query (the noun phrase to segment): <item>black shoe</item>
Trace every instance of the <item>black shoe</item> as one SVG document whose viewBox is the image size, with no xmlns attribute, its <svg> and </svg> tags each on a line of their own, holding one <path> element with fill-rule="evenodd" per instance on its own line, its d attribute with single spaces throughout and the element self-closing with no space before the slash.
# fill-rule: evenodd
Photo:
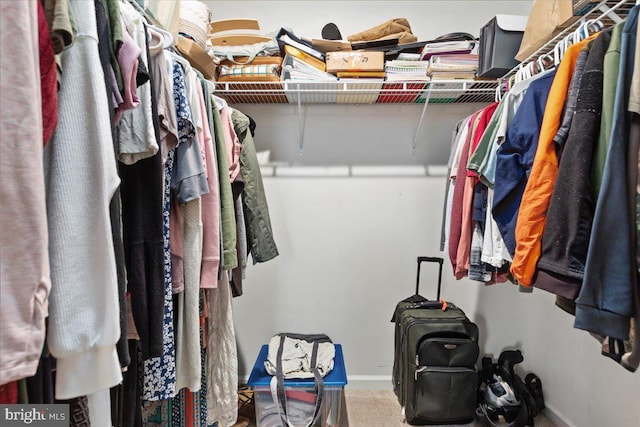
<svg viewBox="0 0 640 427">
<path fill-rule="evenodd" d="M 537 413 L 540 413 L 545 407 L 543 392 L 541 381 L 539 377 L 533 373 L 529 373 L 525 378 L 525 383 L 527 388 L 534 399 Z"/>
<path fill-rule="evenodd" d="M 327 23 L 322 29 L 321 34 L 323 39 L 330 40 L 342 40 L 342 37 L 340 32 L 336 24 L 332 23 Z"/>
<path fill-rule="evenodd" d="M 520 350 L 504 350 L 500 355 L 498 361 L 498 371 L 501 377 L 510 384 L 513 384 L 514 370 L 515 365 L 522 362 L 523 358 L 522 354 Z"/>
</svg>

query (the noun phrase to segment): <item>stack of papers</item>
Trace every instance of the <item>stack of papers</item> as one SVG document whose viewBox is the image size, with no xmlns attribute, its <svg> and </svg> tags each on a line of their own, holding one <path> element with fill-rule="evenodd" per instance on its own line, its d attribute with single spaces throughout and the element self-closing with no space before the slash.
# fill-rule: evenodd
<svg viewBox="0 0 640 427">
<path fill-rule="evenodd" d="M 429 61 L 403 60 L 392 60 L 386 62 L 385 66 L 386 78 L 387 81 L 429 81 L 430 79 L 427 73 L 429 65 Z"/>
<path fill-rule="evenodd" d="M 428 75 L 434 80 L 465 79 L 474 79 L 478 66 L 478 54 L 444 54 L 442 55 L 433 55 L 428 62 Z"/>
<path fill-rule="evenodd" d="M 447 54 L 454 53 L 467 54 L 472 52 L 476 44 L 475 41 L 464 40 L 464 41 L 435 42 L 426 44 L 422 50 L 422 60 L 429 60 L 433 55 L 440 54 Z"/>
</svg>

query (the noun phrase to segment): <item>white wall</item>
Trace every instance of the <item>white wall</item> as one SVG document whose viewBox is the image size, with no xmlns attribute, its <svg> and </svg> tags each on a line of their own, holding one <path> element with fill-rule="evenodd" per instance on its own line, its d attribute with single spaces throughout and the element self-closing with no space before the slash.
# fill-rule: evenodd
<svg viewBox="0 0 640 427">
<path fill-rule="evenodd" d="M 404 17 L 408 19 L 414 34 L 421 40 L 428 40 L 447 33 L 462 31 L 478 35 L 479 29 L 497 13 L 528 15 L 532 0 L 504 0 L 500 1 L 462 0 L 434 1 L 430 0 L 412 1 L 306 1 L 261 1 L 228 1 L 206 0 L 214 20 L 237 18 L 253 18 L 258 20 L 262 31 L 266 33 L 279 30 L 282 26 L 290 28 L 299 36 L 310 38 L 321 38 L 321 30 L 325 24 L 332 22 L 337 25 L 344 40 L 350 35 L 367 29 L 393 18 Z"/>
<path fill-rule="evenodd" d="M 413 293 L 415 278 L 415 257 L 419 255 L 444 256 L 439 250 L 444 178 L 363 178 L 264 178 L 274 230 L 281 255 L 273 261 L 248 267 L 243 296 L 233 300 L 242 373 L 249 374 L 259 348 L 273 333 L 288 331 L 309 333 L 324 332 L 343 345 L 347 370 L 352 385 L 363 387 L 362 381 L 371 381 L 369 387 L 379 387 L 381 379 L 389 388 L 393 356 L 393 327 L 389 320 L 397 301 Z M 450 264 L 445 263 L 443 297 L 458 304 L 481 329 L 481 353 L 497 355 L 505 348 L 520 348 L 524 353 L 524 371 L 534 371 L 542 380 L 547 404 L 558 423 L 580 427 L 640 426 L 640 411 L 637 401 L 640 394 L 640 374 L 632 374 L 600 354 L 599 345 L 586 332 L 573 329 L 572 318 L 554 306 L 554 296 L 538 289 L 526 295 L 510 284 L 486 286 L 466 280 L 457 281 L 452 277 Z M 422 293 L 429 298 L 435 298 L 436 269 L 428 266 L 423 269 Z"/>
<path fill-rule="evenodd" d="M 273 225 L 281 255 L 272 262 L 248 267 L 243 296 L 233 300 L 242 375 L 249 373 L 260 345 L 266 342 L 272 334 L 283 331 L 325 332 L 344 345 L 347 370 L 352 386 L 359 380 L 382 379 L 389 387 L 393 355 L 393 328 L 389 320 L 396 302 L 413 293 L 416 255 L 438 255 L 445 180 L 439 177 L 303 178 L 264 178 Z M 497 355 L 505 348 L 521 348 L 525 359 L 522 368 L 536 372 L 542 379 L 547 403 L 557 420 L 576 427 L 640 426 L 640 374 L 631 374 L 600 354 L 598 343 L 585 332 L 573 329 L 571 317 L 555 307 L 553 296 L 537 289 L 533 294 L 522 294 L 510 283 L 488 287 L 466 280 L 456 282 L 448 265 L 445 269 L 444 297 L 461 306 L 480 327 L 482 352 Z M 239 109 L 252 115 L 258 123 L 256 142 L 258 149 L 272 149 L 272 160 L 308 165 L 329 164 L 441 164 L 446 161 L 453 124 L 478 106 L 430 106 L 415 157 L 411 156 L 410 148 L 421 107 L 408 105 L 382 106 L 308 106 L 304 154 L 299 156 L 297 117 L 294 106 L 243 106 Z M 452 31 L 474 32 L 496 13 L 527 13 L 531 1 L 342 1 L 208 1 L 215 18 L 256 17 L 267 31 L 285 24 L 304 36 L 317 37 L 324 23 L 336 22 L 344 36 L 397 16 L 407 16 L 421 40 Z M 435 283 L 435 271 L 425 267 L 424 285 Z M 423 295 L 433 298 L 433 289 L 425 285 Z"/>
</svg>

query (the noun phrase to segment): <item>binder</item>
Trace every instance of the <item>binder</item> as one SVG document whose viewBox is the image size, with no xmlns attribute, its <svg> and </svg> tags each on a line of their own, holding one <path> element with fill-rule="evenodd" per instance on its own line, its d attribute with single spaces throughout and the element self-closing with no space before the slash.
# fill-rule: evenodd
<svg viewBox="0 0 640 427">
<path fill-rule="evenodd" d="M 280 48 L 281 54 L 284 57 L 286 53 L 284 47 L 287 45 L 292 46 L 297 49 L 308 54 L 320 61 L 325 62 L 325 54 L 322 52 L 316 49 L 309 43 L 298 37 L 292 32 L 284 28 L 281 28 L 275 37 L 276 40 Z"/>
</svg>

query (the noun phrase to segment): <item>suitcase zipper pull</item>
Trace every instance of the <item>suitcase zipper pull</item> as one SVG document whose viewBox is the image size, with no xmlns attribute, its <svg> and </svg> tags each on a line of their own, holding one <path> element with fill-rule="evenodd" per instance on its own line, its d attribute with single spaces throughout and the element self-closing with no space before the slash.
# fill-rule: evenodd
<svg viewBox="0 0 640 427">
<path fill-rule="evenodd" d="M 416 382 L 418 378 L 418 374 L 427 370 L 429 368 L 426 366 L 421 366 L 416 368 L 414 375 L 415 380 Z"/>
</svg>

